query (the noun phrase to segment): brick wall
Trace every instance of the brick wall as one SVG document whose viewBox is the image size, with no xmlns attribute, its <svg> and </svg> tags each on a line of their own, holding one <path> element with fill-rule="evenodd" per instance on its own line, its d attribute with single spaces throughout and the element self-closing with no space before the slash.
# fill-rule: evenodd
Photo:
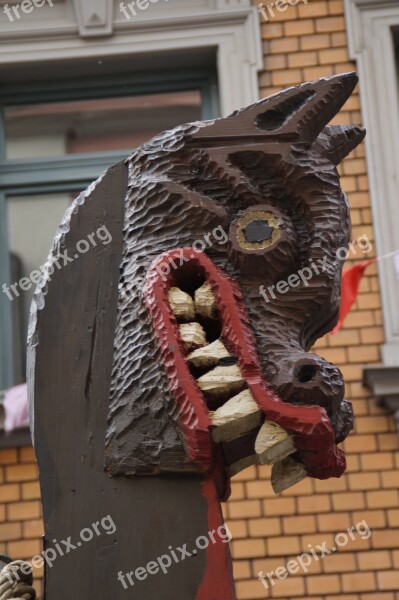
<svg viewBox="0 0 399 600">
<path fill-rule="evenodd" d="M 14 559 L 30 559 L 41 552 L 42 548 L 41 538 L 43 530 L 41 515 L 40 490 L 38 480 L 38 472 L 33 449 L 29 447 L 24 448 L 0 450 L 0 554 L 5 554 Z M 35 569 L 35 588 L 40 596 L 42 570 Z"/>
<path fill-rule="evenodd" d="M 300 600 L 399 600 L 399 561 L 399 442 L 394 418 L 377 408 L 373 399 L 361 384 L 362 364 L 380 362 L 380 344 L 384 341 L 377 271 L 374 266 L 368 269 L 361 285 L 360 294 L 341 332 L 333 336 L 327 335 L 316 344 L 316 352 L 342 369 L 346 383 L 346 397 L 353 402 L 356 419 L 355 431 L 344 444 L 348 461 L 348 471 L 341 479 L 322 481 L 307 479 L 278 497 L 271 491 L 269 467 L 254 467 L 236 476 L 233 481 L 233 493 L 225 509 L 226 518 L 234 537 L 232 547 L 238 600 L 254 600 L 260 598 L 282 598 Z M 311 1 L 306 5 L 300 0 L 297 6 L 290 6 L 283 12 L 274 11 L 277 16 L 265 22 L 261 16 L 264 60 L 264 69 L 259 78 L 261 96 L 267 96 L 291 85 L 323 76 L 354 70 L 357 66 L 348 59 L 345 17 L 341 0 Z M 353 241 L 364 233 L 374 242 L 364 148 L 362 144 L 348 157 L 340 168 L 343 189 L 348 193 L 351 209 Z M 338 552 L 313 562 L 307 575 L 298 572 L 266 589 L 257 578 L 259 571 L 270 572 L 308 549 L 308 544 L 334 544 L 334 536 L 365 519 L 373 533 L 369 539 L 356 538 Z M 362 124 L 359 95 L 355 93 L 332 123 L 349 124 Z M 347 265 L 366 257 L 358 253 Z"/>
<path fill-rule="evenodd" d="M 376 407 L 374 400 L 361 385 L 362 364 L 380 361 L 379 346 L 383 341 L 379 292 L 376 268 L 371 267 L 362 282 L 359 297 L 341 332 L 334 336 L 328 335 L 317 343 L 316 349 L 325 358 L 338 365 L 345 376 L 347 397 L 353 401 L 356 418 L 355 431 L 345 443 L 348 461 L 348 473 L 339 480 L 319 481 L 308 479 L 275 498 L 269 481 L 270 469 L 266 467 L 251 468 L 233 478 L 231 498 L 225 508 L 226 518 L 234 537 L 232 547 L 238 600 L 254 600 L 260 598 L 281 598 L 301 600 L 399 600 L 399 576 L 393 569 L 399 569 L 399 439 L 395 431 L 395 420 Z M 262 25 L 265 70 L 259 77 L 261 95 L 265 96 L 299 82 L 354 69 L 355 65 L 349 62 L 342 2 L 338 0 L 319 1 L 309 0 L 307 6 L 301 2 Z M 0 451 L 0 551 L 17 558 L 30 558 L 40 551 L 42 532 L 37 475 L 32 448 Z M 373 532 L 368 540 L 357 537 L 338 552 L 312 563 L 307 574 L 297 573 L 265 589 L 257 578 L 259 571 L 270 572 L 308 549 L 308 545 L 333 544 L 334 535 L 365 519 Z M 373 242 L 373 236 L 364 149 L 361 145 L 344 163 L 341 169 L 343 187 L 349 196 L 352 212 L 352 240 L 365 233 Z M 359 96 L 355 93 L 334 122 L 361 124 Z"/>
</svg>

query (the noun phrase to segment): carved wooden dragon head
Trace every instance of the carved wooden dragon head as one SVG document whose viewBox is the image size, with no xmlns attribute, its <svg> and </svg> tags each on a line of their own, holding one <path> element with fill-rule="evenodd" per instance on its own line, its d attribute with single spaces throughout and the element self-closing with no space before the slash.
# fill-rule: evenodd
<svg viewBox="0 0 399 600">
<path fill-rule="evenodd" d="M 341 265 L 335 252 L 349 241 L 349 211 L 346 197 L 340 186 L 336 165 L 364 138 L 364 130 L 356 126 L 327 126 L 357 85 L 357 75 L 350 73 L 290 88 L 222 119 L 188 124 L 162 134 L 135 150 L 126 161 L 129 170 L 128 193 L 125 201 L 122 255 L 105 460 L 106 470 L 112 475 L 200 472 L 212 473 L 220 483 L 220 496 L 228 495 L 227 475 L 260 459 L 256 446 L 263 421 L 274 423 L 290 434 L 291 448 L 286 449 L 310 476 L 321 478 L 341 475 L 345 468 L 345 458 L 338 446 L 352 427 L 351 405 L 345 401 L 342 375 L 338 369 L 309 350 L 314 342 L 334 326 L 339 312 Z"/>
<path fill-rule="evenodd" d="M 309 351 L 314 341 L 334 326 L 339 310 L 341 264 L 336 251 L 349 242 L 348 204 L 335 167 L 361 140 L 365 132 L 357 127 L 331 127 L 327 125 L 352 92 L 357 80 L 355 74 L 345 74 L 289 89 L 223 119 L 185 125 L 162 134 L 135 150 L 127 160 L 112 167 L 75 200 L 63 218 L 32 304 L 28 346 L 32 430 L 39 467 L 45 528 L 45 546 L 54 554 L 57 540 L 77 541 L 90 523 L 98 525 L 106 514 L 116 523 L 111 535 L 99 535 L 46 568 L 45 598 L 58 597 L 66 582 L 68 597 L 126 598 L 126 590 L 119 577 L 172 548 L 183 548 L 224 526 L 219 499 L 228 497 L 230 476 L 251 463 L 273 463 L 274 487 L 278 492 L 307 474 L 320 479 L 343 474 L 346 459 L 337 444 L 345 438 L 352 425 L 352 412 L 345 396 L 340 370 Z M 228 544 L 206 544 L 206 552 L 172 567 L 170 586 L 162 570 L 129 590 L 132 598 L 166 597 L 202 600 L 235 598 Z M 103 244 L 98 235 L 106 226 L 108 235 Z M 137 477 L 165 474 L 169 477 Z"/>
</svg>

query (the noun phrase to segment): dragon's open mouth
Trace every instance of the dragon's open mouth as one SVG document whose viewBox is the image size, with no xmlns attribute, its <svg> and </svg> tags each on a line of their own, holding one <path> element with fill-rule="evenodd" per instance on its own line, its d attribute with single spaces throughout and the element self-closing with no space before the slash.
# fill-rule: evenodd
<svg viewBox="0 0 399 600">
<path fill-rule="evenodd" d="M 288 434 L 279 454 L 273 459 L 280 460 L 290 453 L 310 476 L 321 478 L 339 477 L 345 469 L 344 453 L 336 446 L 331 422 L 325 410 L 318 406 L 294 406 L 283 401 L 273 392 L 263 377 L 239 289 L 207 256 L 188 247 L 172 250 L 159 256 L 152 264 L 148 272 L 144 294 L 146 303 L 152 318 L 154 330 L 161 348 L 165 370 L 168 376 L 170 389 L 177 402 L 181 427 L 189 459 L 198 463 L 208 472 L 215 467 L 215 443 L 221 447 L 224 466 L 232 475 L 259 455 L 260 428 L 269 428 L 270 435 L 280 435 L 282 429 Z"/>
</svg>

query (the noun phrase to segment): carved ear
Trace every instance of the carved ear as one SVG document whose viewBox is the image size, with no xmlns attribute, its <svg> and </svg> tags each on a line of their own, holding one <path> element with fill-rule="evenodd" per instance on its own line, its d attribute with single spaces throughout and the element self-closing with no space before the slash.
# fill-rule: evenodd
<svg viewBox="0 0 399 600">
<path fill-rule="evenodd" d="M 358 81 L 356 73 L 345 73 L 339 75 L 310 82 L 285 90 L 235 113 L 224 119 L 219 119 L 202 128 L 191 137 L 195 139 L 214 138 L 222 138 L 224 142 L 239 137 L 242 143 L 247 138 L 269 142 L 277 139 L 293 143 L 301 142 L 311 145 L 324 128 L 337 113 L 350 96 Z"/>
<path fill-rule="evenodd" d="M 338 112 L 352 93 L 358 81 L 356 73 L 347 73 L 328 78 L 323 78 L 313 82 L 307 83 L 287 91 L 289 95 L 277 104 L 273 102 L 274 106 L 269 108 L 265 112 L 258 114 L 255 120 L 255 126 L 265 131 L 274 132 L 285 137 L 289 135 L 301 142 L 312 143 L 328 123 Z"/>
<path fill-rule="evenodd" d="M 364 138 L 366 133 L 366 129 L 353 125 L 341 126 L 328 126 L 324 128 L 312 146 L 316 150 L 321 154 L 330 160 L 333 164 L 337 165 L 355 148 L 359 145 Z"/>
</svg>

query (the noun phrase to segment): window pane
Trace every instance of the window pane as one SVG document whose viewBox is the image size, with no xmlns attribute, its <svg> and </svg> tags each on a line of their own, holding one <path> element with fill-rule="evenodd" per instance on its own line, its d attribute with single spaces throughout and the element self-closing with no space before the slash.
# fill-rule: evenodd
<svg viewBox="0 0 399 600">
<path fill-rule="evenodd" d="M 15 384 L 25 379 L 25 360 L 27 327 L 30 304 L 36 285 L 31 278 L 35 279 L 34 273 L 46 260 L 50 250 L 53 239 L 67 207 L 73 198 L 70 194 L 46 194 L 46 195 L 10 197 L 7 203 L 10 262 L 10 285 L 3 299 L 11 302 L 14 357 L 13 355 Z"/>
<path fill-rule="evenodd" d="M 201 93 L 197 90 L 170 93 L 120 97 L 101 99 L 10 106 L 5 108 L 6 148 L 7 160 L 59 156 L 67 154 L 116 150 L 124 150 L 128 152 L 161 131 L 174 127 L 179 124 L 201 119 Z"/>
</svg>

